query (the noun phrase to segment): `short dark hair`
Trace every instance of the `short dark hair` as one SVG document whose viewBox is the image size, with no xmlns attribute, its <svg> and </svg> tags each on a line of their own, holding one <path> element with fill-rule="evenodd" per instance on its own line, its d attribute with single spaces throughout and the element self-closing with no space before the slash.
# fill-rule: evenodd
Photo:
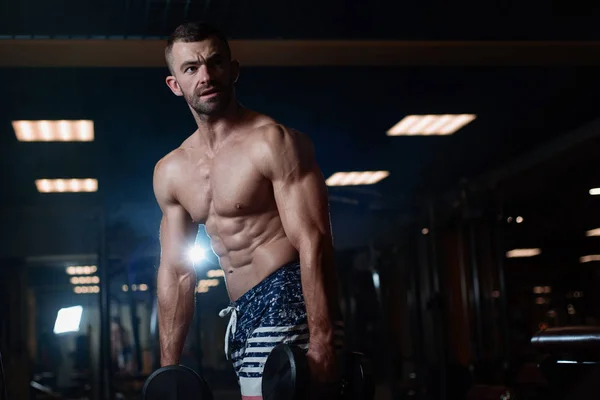
<svg viewBox="0 0 600 400">
<path fill-rule="evenodd" d="M 171 62 L 171 54 L 174 43 L 179 42 L 188 43 L 202 41 L 214 36 L 221 41 L 226 48 L 229 57 L 231 57 L 231 51 L 229 46 L 228 39 L 224 33 L 216 27 L 203 21 L 196 21 L 192 22 L 187 22 L 180 25 L 172 32 L 168 39 L 165 50 L 165 58 L 168 66 L 172 71 Z"/>
</svg>

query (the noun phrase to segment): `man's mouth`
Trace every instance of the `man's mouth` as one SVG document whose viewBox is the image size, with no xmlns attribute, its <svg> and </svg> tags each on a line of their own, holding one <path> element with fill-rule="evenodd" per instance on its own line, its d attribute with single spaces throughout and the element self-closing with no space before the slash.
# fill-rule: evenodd
<svg viewBox="0 0 600 400">
<path fill-rule="evenodd" d="M 212 97 L 220 92 L 216 89 L 211 89 L 205 91 L 200 94 L 200 97 Z"/>
</svg>

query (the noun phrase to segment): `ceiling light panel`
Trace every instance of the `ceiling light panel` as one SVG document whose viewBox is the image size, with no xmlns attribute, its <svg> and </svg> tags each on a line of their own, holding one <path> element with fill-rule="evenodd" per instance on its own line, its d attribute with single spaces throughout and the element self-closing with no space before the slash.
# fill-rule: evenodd
<svg viewBox="0 0 600 400">
<path fill-rule="evenodd" d="M 387 131 L 387 136 L 409 136 L 422 135 L 426 136 L 443 135 L 449 135 L 453 134 L 474 120 L 477 116 L 473 114 L 444 114 L 440 115 L 411 115 L 407 116 Z"/>
<path fill-rule="evenodd" d="M 94 140 L 94 123 L 90 120 L 38 120 L 34 121 L 22 120 L 12 122 L 13 129 L 18 140 L 22 142 L 89 142 Z"/>
</svg>

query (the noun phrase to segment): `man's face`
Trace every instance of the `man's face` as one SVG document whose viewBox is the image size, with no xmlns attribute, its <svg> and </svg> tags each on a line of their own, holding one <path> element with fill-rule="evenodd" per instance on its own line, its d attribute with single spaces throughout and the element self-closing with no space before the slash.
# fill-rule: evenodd
<svg viewBox="0 0 600 400">
<path fill-rule="evenodd" d="M 179 42 L 174 43 L 171 54 L 171 66 L 174 76 L 167 78 L 167 83 L 173 92 L 178 95 L 183 96 L 191 108 L 196 111 L 199 115 L 214 116 L 224 111 L 229 104 L 233 96 L 235 80 L 237 76 L 237 70 L 231 60 L 227 49 L 220 40 L 211 37 L 199 42 L 193 42 L 189 43 Z"/>
</svg>

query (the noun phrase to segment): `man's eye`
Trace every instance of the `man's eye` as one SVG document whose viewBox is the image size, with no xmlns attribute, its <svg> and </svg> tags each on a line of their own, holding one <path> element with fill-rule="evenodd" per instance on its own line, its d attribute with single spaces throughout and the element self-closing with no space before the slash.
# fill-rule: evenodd
<svg viewBox="0 0 600 400">
<path fill-rule="evenodd" d="M 213 67 L 220 67 L 223 65 L 223 61 L 222 58 L 215 58 L 210 60 L 210 66 Z"/>
<path fill-rule="evenodd" d="M 188 67 L 187 67 L 185 71 L 187 73 L 194 73 L 192 72 L 196 71 L 197 68 L 192 66 Z"/>
</svg>

